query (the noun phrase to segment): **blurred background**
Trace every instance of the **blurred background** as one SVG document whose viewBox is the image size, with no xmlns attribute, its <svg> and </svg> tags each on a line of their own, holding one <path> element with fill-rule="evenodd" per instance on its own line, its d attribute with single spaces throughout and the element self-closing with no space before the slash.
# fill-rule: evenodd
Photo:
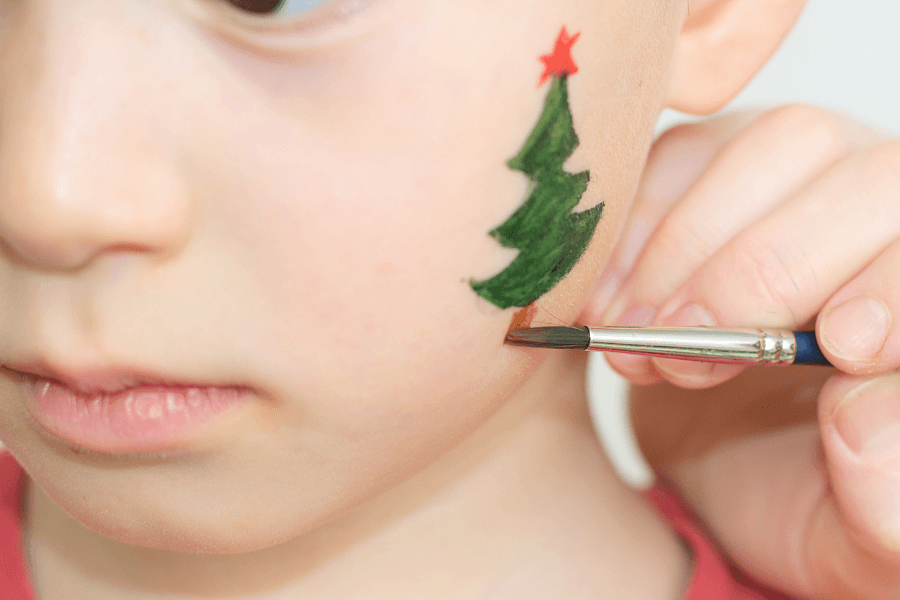
<svg viewBox="0 0 900 600">
<path fill-rule="evenodd" d="M 765 68 L 756 78 L 723 112 L 749 108 L 759 108 L 797 102 L 819 105 L 846 113 L 878 130 L 900 137 L 900 3 L 894 0 L 809 0 L 806 9 L 794 31 Z M 644 487 L 650 484 L 653 478 L 635 442 L 628 417 L 625 383 L 610 369 L 600 353 L 592 353 L 588 383 L 596 425 L 602 442 L 622 478 L 633 486 Z M 666 110 L 657 124 L 657 134 L 677 124 L 698 119 L 676 111 Z"/>
</svg>

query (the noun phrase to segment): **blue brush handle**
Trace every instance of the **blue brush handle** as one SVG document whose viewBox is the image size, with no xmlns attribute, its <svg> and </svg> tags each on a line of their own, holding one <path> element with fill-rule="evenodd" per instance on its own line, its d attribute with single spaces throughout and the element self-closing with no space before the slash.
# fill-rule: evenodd
<svg viewBox="0 0 900 600">
<path fill-rule="evenodd" d="M 796 357 L 793 364 L 810 365 L 833 366 L 822 353 L 819 347 L 815 336 L 815 332 L 811 331 L 794 332 L 796 343 Z"/>
</svg>

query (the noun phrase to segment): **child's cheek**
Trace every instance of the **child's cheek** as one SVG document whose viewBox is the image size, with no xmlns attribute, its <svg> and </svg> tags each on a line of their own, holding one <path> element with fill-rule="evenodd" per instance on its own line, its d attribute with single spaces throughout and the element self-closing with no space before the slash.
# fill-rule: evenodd
<svg viewBox="0 0 900 600">
<path fill-rule="evenodd" d="M 501 247 L 488 234 L 520 208 L 534 183 L 526 172 L 510 169 L 506 163 L 519 153 L 545 106 L 549 87 L 539 88 L 540 54 L 551 52 L 558 25 L 526 55 L 505 49 L 487 23 L 484 27 L 450 23 L 441 31 L 397 28 L 382 40 L 375 35 L 368 51 L 334 57 L 333 85 L 291 103 L 287 98 L 248 114 L 222 146 L 234 154 L 221 163 L 234 166 L 220 177 L 230 181 L 216 210 L 227 223 L 249 287 L 258 300 L 251 329 L 267 333 L 255 342 L 257 368 L 265 367 L 268 382 L 280 389 L 279 402 L 301 408 L 305 417 L 333 433 L 352 454 L 426 437 L 435 447 L 462 433 L 509 396 L 534 365 L 533 354 L 502 345 L 517 306 L 502 309 L 477 294 L 470 282 L 504 271 L 518 251 Z M 546 325 L 572 321 L 598 268 L 597 252 L 592 252 L 538 300 L 538 316 Z M 597 184 L 572 211 L 581 212 L 624 193 L 604 184 L 617 169 L 572 153 L 557 157 L 571 173 L 590 169 Z M 577 131 L 601 130 L 611 140 L 622 133 L 587 119 L 583 109 L 590 86 L 578 83 L 577 77 L 596 83 L 595 60 L 572 78 L 572 116 Z M 453 32 L 470 31 L 464 50 L 472 55 L 447 57 L 446 47 L 462 48 Z M 416 52 L 397 52 L 398 45 Z"/>
<path fill-rule="evenodd" d="M 365 111 L 330 110 L 328 128 L 299 114 L 279 119 L 259 118 L 241 130 L 254 132 L 255 155 L 239 157 L 248 139 L 236 134 L 229 144 L 235 155 L 228 177 L 236 180 L 224 206 L 242 256 L 252 257 L 250 277 L 271 309 L 285 340 L 307 340 L 311 349 L 296 348 L 305 355 L 325 353 L 330 343 L 340 352 L 372 353 L 362 364 L 396 353 L 411 339 L 413 348 L 448 346 L 451 335 L 486 338 L 498 348 L 506 328 L 496 324 L 486 332 L 483 321 L 510 319 L 473 293 L 468 280 L 484 272 L 501 269 L 516 252 L 500 248 L 486 233 L 511 213 L 527 192 L 528 179 L 506 168 L 505 161 L 517 150 L 540 108 L 541 96 L 517 102 L 513 84 L 477 72 L 466 77 L 465 96 L 454 95 L 448 82 L 462 77 L 460 72 L 417 72 L 419 84 L 399 92 L 389 83 L 393 78 L 361 80 L 357 94 L 367 99 Z"/>
</svg>

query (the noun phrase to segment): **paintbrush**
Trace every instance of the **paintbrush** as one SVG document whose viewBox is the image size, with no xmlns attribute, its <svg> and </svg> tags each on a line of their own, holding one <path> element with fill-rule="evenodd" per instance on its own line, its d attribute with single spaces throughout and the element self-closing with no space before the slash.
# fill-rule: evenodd
<svg viewBox="0 0 900 600">
<path fill-rule="evenodd" d="M 753 365 L 788 365 L 795 364 L 832 366 L 820 350 L 813 331 L 794 332 L 783 330 L 767 330 L 740 328 L 733 329 L 696 327 L 538 327 L 512 330 L 507 334 L 506 342 L 513 345 L 555 349 L 576 349 L 627 353 L 647 356 L 708 362 Z"/>
</svg>

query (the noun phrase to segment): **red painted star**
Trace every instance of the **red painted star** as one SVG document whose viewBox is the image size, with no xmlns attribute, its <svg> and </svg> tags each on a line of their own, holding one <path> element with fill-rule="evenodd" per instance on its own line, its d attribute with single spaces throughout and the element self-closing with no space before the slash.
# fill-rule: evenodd
<svg viewBox="0 0 900 600">
<path fill-rule="evenodd" d="M 571 37 L 564 26 L 557 40 L 552 54 L 542 56 L 541 60 L 546 65 L 546 69 L 540 80 L 539 87 L 543 85 L 551 76 L 566 76 L 576 74 L 578 69 L 573 60 L 571 53 L 571 48 L 580 36 L 580 32 Z"/>
</svg>

